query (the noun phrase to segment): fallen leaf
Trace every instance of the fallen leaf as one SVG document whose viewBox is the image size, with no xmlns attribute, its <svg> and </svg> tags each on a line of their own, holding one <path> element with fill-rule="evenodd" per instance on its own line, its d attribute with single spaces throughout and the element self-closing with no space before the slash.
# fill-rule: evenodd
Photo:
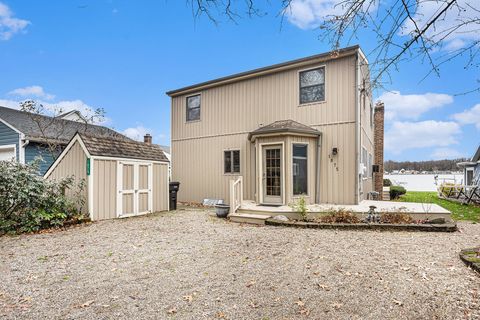
<svg viewBox="0 0 480 320">
<path fill-rule="evenodd" d="M 252 287 L 256 282 L 253 280 L 249 282 L 246 286 L 248 288 Z"/>
<path fill-rule="evenodd" d="M 301 314 L 307 316 L 310 314 L 310 310 L 306 308 L 302 308 L 299 312 Z"/>
<path fill-rule="evenodd" d="M 401 306 L 404 304 L 400 301 L 395 299 L 394 298 L 393 302 L 398 305 Z"/>
<path fill-rule="evenodd" d="M 84 308 L 89 306 L 94 303 L 94 300 L 90 300 L 86 302 L 81 305 L 80 307 Z"/>
<path fill-rule="evenodd" d="M 322 289 L 323 289 L 327 291 L 331 290 L 330 289 L 327 285 L 322 284 L 318 284 L 318 286 Z"/>
<path fill-rule="evenodd" d="M 337 302 L 336 302 L 331 305 L 331 306 L 336 309 L 340 309 L 342 306 L 342 304 Z"/>
<path fill-rule="evenodd" d="M 222 318 L 222 319 L 226 318 L 226 317 L 225 313 L 224 313 L 220 311 L 218 312 L 217 312 L 215 316 L 218 318 Z"/>
<path fill-rule="evenodd" d="M 252 301 L 250 304 L 250 307 L 254 308 L 258 308 L 259 307 L 258 304 Z"/>
<path fill-rule="evenodd" d="M 187 303 L 191 303 L 193 299 L 193 296 L 191 295 L 185 295 L 184 297 L 183 295 L 183 300 L 189 302 Z"/>
<path fill-rule="evenodd" d="M 299 300 L 294 303 L 296 304 L 300 307 L 301 307 L 305 306 L 305 302 L 303 302 L 300 298 Z"/>
<path fill-rule="evenodd" d="M 170 309 L 166 312 L 169 314 L 173 314 L 177 313 L 177 311 L 176 307 L 174 307 Z"/>
</svg>

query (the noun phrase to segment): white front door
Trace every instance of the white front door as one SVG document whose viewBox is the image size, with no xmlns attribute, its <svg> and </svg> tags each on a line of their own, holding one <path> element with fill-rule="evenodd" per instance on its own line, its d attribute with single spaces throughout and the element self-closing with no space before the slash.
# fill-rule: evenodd
<svg viewBox="0 0 480 320">
<path fill-rule="evenodd" d="M 152 197 L 152 164 L 148 163 L 134 162 L 127 162 L 122 161 L 118 162 L 117 187 L 117 217 L 137 215 L 148 213 L 152 211 L 153 202 Z"/>
<path fill-rule="evenodd" d="M 282 145 L 275 145 L 273 146 L 264 146 L 262 152 L 263 163 L 262 168 L 263 172 L 262 173 L 263 204 L 283 204 L 282 184 L 283 182 Z"/>
</svg>

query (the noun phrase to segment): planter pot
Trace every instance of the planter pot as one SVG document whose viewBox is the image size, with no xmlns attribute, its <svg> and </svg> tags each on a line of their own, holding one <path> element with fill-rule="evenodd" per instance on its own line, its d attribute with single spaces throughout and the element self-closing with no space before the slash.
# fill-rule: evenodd
<svg viewBox="0 0 480 320">
<path fill-rule="evenodd" d="M 226 218 L 229 212 L 230 206 L 228 205 L 222 204 L 218 204 L 214 206 L 216 207 L 215 208 L 217 217 L 222 218 Z"/>
</svg>

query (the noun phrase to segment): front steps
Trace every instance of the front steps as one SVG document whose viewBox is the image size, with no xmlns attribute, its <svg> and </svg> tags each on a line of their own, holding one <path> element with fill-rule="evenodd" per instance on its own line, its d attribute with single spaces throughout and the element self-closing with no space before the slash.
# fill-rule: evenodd
<svg viewBox="0 0 480 320">
<path fill-rule="evenodd" d="M 256 214 L 246 213 L 240 213 L 239 212 L 229 215 L 229 217 L 230 221 L 240 223 L 244 223 L 260 225 L 265 225 L 265 220 L 266 220 L 272 217 L 269 215 Z"/>
</svg>

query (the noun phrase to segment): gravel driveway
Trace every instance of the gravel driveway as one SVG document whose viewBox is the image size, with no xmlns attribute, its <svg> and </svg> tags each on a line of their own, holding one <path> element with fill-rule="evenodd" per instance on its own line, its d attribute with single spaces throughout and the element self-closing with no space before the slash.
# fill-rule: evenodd
<svg viewBox="0 0 480 320">
<path fill-rule="evenodd" d="M 314 230 L 277 227 L 260 227 L 231 223 L 211 217 L 203 210 L 183 210 L 175 212 L 95 223 L 53 233 L 0 238 L 0 318 L 16 319 L 239 319 L 480 319 L 480 277 L 465 266 L 458 258 L 459 249 L 480 244 L 480 224 L 460 224 L 461 232 L 450 234 L 440 233 Z"/>
</svg>

